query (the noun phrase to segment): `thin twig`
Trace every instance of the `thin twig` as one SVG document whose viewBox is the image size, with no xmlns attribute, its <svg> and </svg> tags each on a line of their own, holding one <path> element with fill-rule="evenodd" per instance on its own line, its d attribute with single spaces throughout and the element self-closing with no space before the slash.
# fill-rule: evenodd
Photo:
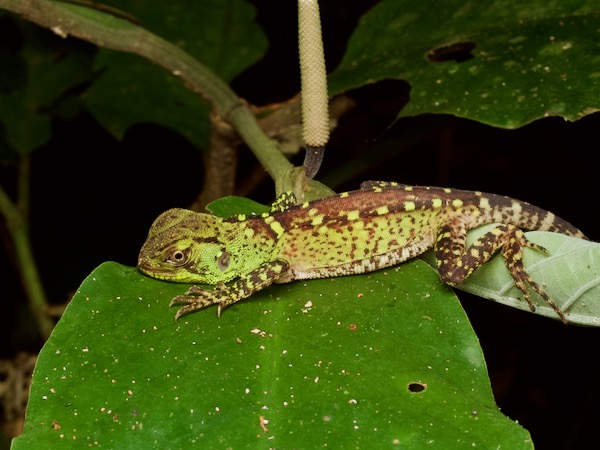
<svg viewBox="0 0 600 450">
<path fill-rule="evenodd" d="M 27 157 L 20 163 L 18 185 L 20 189 L 17 202 L 13 202 L 1 185 L 0 188 L 0 213 L 4 216 L 14 249 L 22 284 L 27 296 L 29 307 L 37 323 L 41 335 L 44 339 L 48 338 L 54 326 L 54 322 L 46 313 L 48 303 L 33 255 L 28 225 L 27 212 L 29 208 L 29 161 Z"/>
</svg>

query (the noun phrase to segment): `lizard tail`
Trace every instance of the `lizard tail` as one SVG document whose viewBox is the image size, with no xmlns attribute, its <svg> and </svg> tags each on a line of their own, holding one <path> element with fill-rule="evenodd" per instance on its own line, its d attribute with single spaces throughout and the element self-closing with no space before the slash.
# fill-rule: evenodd
<svg viewBox="0 0 600 450">
<path fill-rule="evenodd" d="M 497 221 L 501 223 L 511 223 L 521 228 L 528 230 L 533 230 L 557 232 L 574 237 L 588 239 L 583 232 L 565 220 L 548 211 L 531 204 L 508 197 L 492 194 L 482 194 L 482 198 L 488 198 L 491 205 L 496 205 L 492 214 Z"/>
</svg>

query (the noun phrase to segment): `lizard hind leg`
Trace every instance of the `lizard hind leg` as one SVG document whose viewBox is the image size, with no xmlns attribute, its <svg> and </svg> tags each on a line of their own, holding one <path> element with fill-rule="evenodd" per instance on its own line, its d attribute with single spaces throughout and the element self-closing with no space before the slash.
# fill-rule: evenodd
<svg viewBox="0 0 600 450">
<path fill-rule="evenodd" d="M 562 322 L 566 324 L 566 319 L 562 311 L 538 283 L 537 284 L 524 268 L 523 257 L 523 248 L 528 247 L 546 253 L 544 248 L 528 240 L 521 229 L 509 224 L 500 224 L 479 238 L 468 247 L 466 243 L 466 228 L 465 224 L 457 220 L 444 225 L 439 229 L 435 244 L 435 251 L 438 270 L 443 282 L 455 286 L 461 283 L 475 270 L 487 262 L 498 250 L 503 257 L 507 268 L 517 287 L 521 291 L 531 310 L 536 310 L 530 295 L 529 288 L 540 295 L 544 300 L 557 314 Z"/>
<path fill-rule="evenodd" d="M 531 276 L 524 268 L 523 257 L 523 248 L 528 247 L 547 254 L 547 250 L 543 247 L 528 240 L 521 229 L 514 227 L 510 227 L 513 229 L 504 236 L 505 241 L 501 249 L 501 253 L 504 259 L 507 268 L 517 287 L 522 293 L 532 312 L 536 309 L 529 292 L 528 286 L 542 298 L 557 314 L 563 323 L 567 323 L 564 313 L 545 291 Z"/>
</svg>

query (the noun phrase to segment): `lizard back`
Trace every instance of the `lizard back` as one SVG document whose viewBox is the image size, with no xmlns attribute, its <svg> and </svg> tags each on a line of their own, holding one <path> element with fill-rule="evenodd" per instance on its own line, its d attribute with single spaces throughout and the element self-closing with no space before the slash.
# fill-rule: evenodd
<svg viewBox="0 0 600 450">
<path fill-rule="evenodd" d="M 419 187 L 382 183 L 365 183 L 362 189 L 321 199 L 272 214 L 271 227 L 280 230 L 274 256 L 283 258 L 290 263 L 290 272 L 280 282 L 290 281 L 294 279 L 317 278 L 367 272 L 401 263 L 424 252 L 433 247 L 439 226 L 454 222 L 466 230 L 488 223 L 498 223 L 511 224 L 527 230 L 541 230 L 557 232 L 577 237 L 585 237 L 581 231 L 552 213 L 530 204 L 504 196 L 479 192 L 430 187 Z"/>
</svg>

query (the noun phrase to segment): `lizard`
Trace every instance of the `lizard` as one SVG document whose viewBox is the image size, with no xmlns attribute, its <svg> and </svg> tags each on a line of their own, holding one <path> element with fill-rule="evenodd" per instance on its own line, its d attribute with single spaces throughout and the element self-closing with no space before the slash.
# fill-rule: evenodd
<svg viewBox="0 0 600 450">
<path fill-rule="evenodd" d="M 248 297 L 274 283 L 284 283 L 296 280 L 332 277 L 369 272 L 396 265 L 415 257 L 430 249 L 434 250 L 437 268 L 442 281 L 452 287 L 459 284 L 498 252 L 503 256 L 507 269 L 531 310 L 536 310 L 528 289 L 540 295 L 554 310 L 562 322 L 567 323 L 564 313 L 543 289 L 524 269 L 523 249 L 527 247 L 546 253 L 546 249 L 527 239 L 523 230 L 545 230 L 585 239 L 584 234 L 574 226 L 550 212 L 525 202 L 501 195 L 445 188 L 412 186 L 391 182 L 371 182 L 362 183 L 360 189 L 296 205 L 296 199 L 293 193 L 283 193 L 267 213 L 260 215 L 238 215 L 228 218 L 177 208 L 162 213 L 151 226 L 147 239 L 140 250 L 137 268 L 144 274 L 161 280 L 217 285 L 210 290 L 194 285 L 184 294 L 174 297 L 169 306 L 182 305 L 175 315 L 176 320 L 188 313 L 216 304 L 219 318 L 224 308 Z M 470 245 L 466 243 L 467 231 L 485 224 L 497 225 Z"/>
</svg>

